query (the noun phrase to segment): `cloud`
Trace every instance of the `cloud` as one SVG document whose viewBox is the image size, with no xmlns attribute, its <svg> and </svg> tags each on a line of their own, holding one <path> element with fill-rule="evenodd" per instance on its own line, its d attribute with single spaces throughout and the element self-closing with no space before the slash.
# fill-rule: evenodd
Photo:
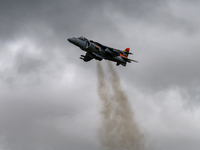
<svg viewBox="0 0 200 150">
<path fill-rule="evenodd" d="M 138 60 L 138 64 L 129 64 L 125 67 L 116 67 L 119 76 L 130 100 L 134 99 L 131 104 L 135 111 L 135 116 L 150 135 L 148 142 L 158 141 L 159 149 L 172 149 L 182 149 L 181 145 L 188 144 L 192 150 L 192 144 L 199 146 L 196 142 L 200 138 L 195 134 L 199 129 L 196 125 L 198 121 L 195 116 L 199 115 L 199 57 L 199 16 L 199 6 L 197 1 L 160 1 L 156 0 L 148 1 L 143 0 L 109 1 L 83 1 L 79 0 L 69 1 L 40 1 L 11 0 L 0 2 L 0 83 L 0 118 L 1 122 L 0 129 L 1 133 L 0 142 L 3 149 L 73 149 L 99 149 L 95 130 L 98 126 L 99 120 L 99 106 L 96 88 L 95 61 L 84 63 L 78 57 L 85 53 L 65 40 L 70 37 L 83 35 L 90 39 L 112 47 L 123 49 L 130 47 L 133 55 L 128 57 Z M 183 131 L 188 131 L 183 134 L 184 138 L 175 135 Z M 175 91 L 175 96 L 170 97 L 170 91 Z M 164 132 L 165 128 L 169 133 Z"/>
<path fill-rule="evenodd" d="M 149 26 L 157 27 L 166 29 L 167 30 L 179 30 L 181 29 L 188 34 L 193 33 L 199 31 L 198 27 L 194 23 L 190 21 L 190 18 L 187 18 L 182 15 L 183 14 L 179 15 L 176 13 L 179 12 L 180 8 L 179 6 L 179 2 L 165 1 L 161 1 L 157 0 L 149 1 L 142 0 L 142 1 L 137 0 L 131 1 L 127 0 L 126 2 L 116 1 L 109 1 L 110 13 L 114 14 L 117 13 L 123 14 L 123 16 L 128 18 L 129 20 L 133 20 L 136 24 L 139 20 L 139 22 L 143 22 Z M 187 5 L 181 5 L 186 9 Z M 181 12 L 185 10 L 180 9 L 182 10 Z M 180 4 L 184 4 L 186 3 L 182 3 Z M 173 4 L 175 3 L 176 5 Z"/>
</svg>

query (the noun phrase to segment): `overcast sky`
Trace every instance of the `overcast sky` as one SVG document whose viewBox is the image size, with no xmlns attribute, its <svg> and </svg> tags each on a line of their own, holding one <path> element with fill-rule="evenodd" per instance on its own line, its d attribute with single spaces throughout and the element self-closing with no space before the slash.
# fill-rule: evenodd
<svg viewBox="0 0 200 150">
<path fill-rule="evenodd" d="M 79 58 L 84 52 L 67 41 L 69 37 L 83 36 L 108 46 L 123 49 L 129 47 L 132 53 L 129 57 L 139 61 L 139 63 L 132 63 L 125 66 L 114 66 L 120 77 L 122 85 L 128 97 L 138 122 L 145 136 L 149 149 L 160 150 L 200 150 L 200 49 L 200 17 L 200 2 L 196 0 L 114 0 L 101 1 L 83 0 L 4 0 L 0 0 L 0 7 L 0 150 L 85 150 L 91 149 L 102 150 L 97 136 L 97 132 L 100 122 L 100 113 L 101 104 L 97 92 L 96 59 L 86 63 Z M 102 65 L 106 71 L 106 61 L 102 61 Z"/>
</svg>

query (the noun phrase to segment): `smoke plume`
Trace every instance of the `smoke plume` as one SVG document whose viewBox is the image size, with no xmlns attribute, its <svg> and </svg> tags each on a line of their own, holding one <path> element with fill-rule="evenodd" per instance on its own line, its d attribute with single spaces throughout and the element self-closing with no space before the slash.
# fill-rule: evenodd
<svg viewBox="0 0 200 150">
<path fill-rule="evenodd" d="M 144 148 L 144 139 L 134 118 L 134 114 L 132 109 L 129 103 L 128 99 L 126 95 L 122 89 L 119 77 L 116 71 L 112 65 L 111 62 L 108 62 L 108 73 L 110 77 L 105 76 L 105 74 L 101 65 L 100 62 L 97 62 L 98 89 L 98 93 L 100 98 L 102 101 L 102 107 L 101 114 L 102 120 L 101 125 L 99 131 L 99 136 L 100 142 L 103 147 L 103 149 L 108 150 L 143 150 Z"/>
</svg>

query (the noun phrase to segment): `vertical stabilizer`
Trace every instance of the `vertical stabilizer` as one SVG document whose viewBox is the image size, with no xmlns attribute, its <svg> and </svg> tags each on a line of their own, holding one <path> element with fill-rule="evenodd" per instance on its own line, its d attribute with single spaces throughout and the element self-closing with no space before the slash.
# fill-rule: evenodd
<svg viewBox="0 0 200 150">
<path fill-rule="evenodd" d="M 131 48 L 127 48 L 123 51 L 127 53 L 126 56 L 127 57 L 128 57 L 130 49 Z"/>
</svg>

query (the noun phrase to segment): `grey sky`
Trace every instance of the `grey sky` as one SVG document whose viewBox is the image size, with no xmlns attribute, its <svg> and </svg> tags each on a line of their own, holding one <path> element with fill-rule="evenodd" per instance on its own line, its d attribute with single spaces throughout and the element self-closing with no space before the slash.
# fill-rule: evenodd
<svg viewBox="0 0 200 150">
<path fill-rule="evenodd" d="M 129 64 L 125 67 L 115 67 L 120 77 L 123 86 L 135 112 L 135 116 L 143 129 L 148 143 L 153 149 L 172 150 L 199 150 L 200 129 L 199 125 L 200 107 L 199 102 L 200 94 L 199 46 L 200 20 L 198 15 L 200 11 L 199 1 L 163 0 L 149 0 L 103 1 L 79 0 L 67 1 L 37 0 L 33 1 L 29 0 L 1 0 L 0 5 L 0 128 L 0 150 L 34 150 L 38 149 L 47 150 L 61 149 L 80 150 L 94 149 L 101 150 L 100 144 L 97 137 L 97 131 L 100 120 L 99 110 L 101 105 L 97 93 L 96 64 L 95 60 L 85 63 L 78 58 L 84 52 L 69 43 L 66 39 L 75 36 L 83 36 L 109 46 L 121 49 L 129 47 L 133 53 L 130 57 L 140 62 Z M 101 62 L 106 69 L 105 61 Z"/>
</svg>

